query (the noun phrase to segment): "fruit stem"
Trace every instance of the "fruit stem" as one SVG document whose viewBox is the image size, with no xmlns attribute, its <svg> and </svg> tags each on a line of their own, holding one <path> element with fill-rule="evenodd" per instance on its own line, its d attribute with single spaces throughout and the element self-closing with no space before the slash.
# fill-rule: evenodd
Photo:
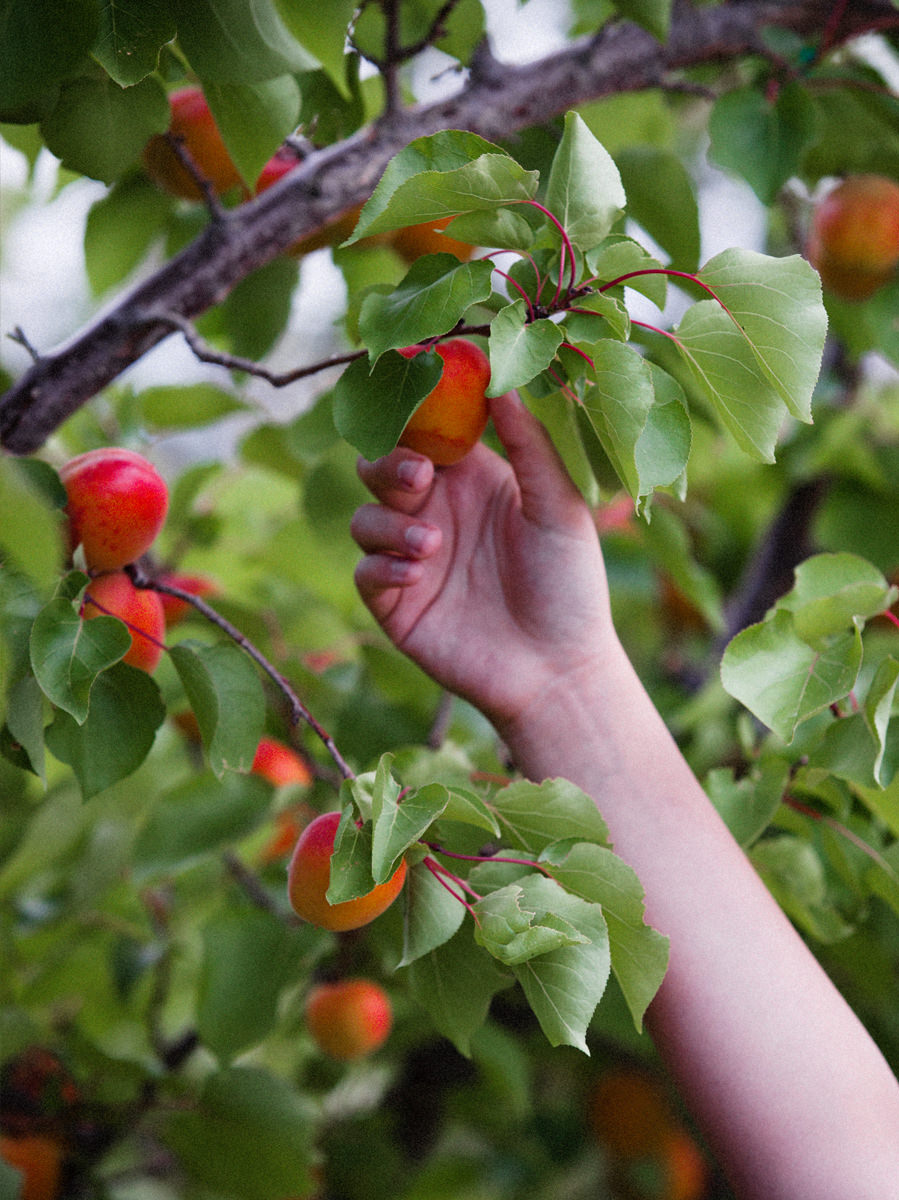
<svg viewBox="0 0 899 1200">
<path fill-rule="evenodd" d="M 460 895 L 447 880 L 451 880 L 461 888 L 463 892 L 467 892 L 478 900 L 483 898 L 460 877 L 456 875 L 430 856 L 426 856 L 422 861 L 425 866 L 439 883 L 470 913 L 475 923 L 480 924 L 479 918 L 473 907 L 466 899 L 464 894 Z"/>
<path fill-rule="evenodd" d="M 891 622 L 899 629 L 899 618 L 891 610 L 887 609 L 882 614 L 885 618 Z"/>
<path fill-rule="evenodd" d="M 537 870 L 551 878 L 551 873 L 544 865 L 534 860 L 491 854 L 472 855 L 448 850 L 436 843 L 424 843 L 435 852 L 456 859 L 480 863 L 502 863 L 525 866 Z"/>
<path fill-rule="evenodd" d="M 533 206 L 550 220 L 560 234 L 561 246 L 558 284 L 553 302 L 553 307 L 557 304 L 561 295 L 563 278 L 567 253 L 569 268 L 569 287 L 573 289 L 576 284 L 576 263 L 574 249 L 565 229 L 554 213 L 536 200 L 519 201 Z"/>
</svg>

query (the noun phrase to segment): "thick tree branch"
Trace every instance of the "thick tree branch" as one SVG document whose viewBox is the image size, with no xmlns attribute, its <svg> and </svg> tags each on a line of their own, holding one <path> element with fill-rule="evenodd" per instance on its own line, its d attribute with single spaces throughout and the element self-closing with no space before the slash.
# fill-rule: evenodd
<svg viewBox="0 0 899 1200">
<path fill-rule="evenodd" d="M 414 138 L 448 128 L 466 129 L 493 141 L 506 141 L 513 132 L 547 121 L 578 104 L 610 94 L 666 85 L 679 70 L 762 51 L 760 32 L 766 26 L 787 28 L 817 40 L 833 11 L 833 0 L 734 0 L 721 6 L 695 9 L 686 4 L 678 8 L 668 42 L 663 46 L 642 30 L 625 22 L 606 27 L 598 37 L 581 40 L 541 61 L 523 66 L 499 64 L 487 52 L 474 61 L 466 87 L 445 101 L 395 113 L 341 143 L 312 153 L 301 165 L 258 198 L 226 213 L 181 253 L 60 348 L 38 358 L 0 401 L 0 443 L 12 453 L 33 453 L 66 418 L 172 332 L 172 314 L 189 319 L 222 301 L 240 280 L 284 251 L 293 241 L 316 230 L 367 198 L 391 157 Z M 898 15 L 888 0 L 859 0 L 847 9 L 838 29 L 828 31 L 836 42 Z"/>
</svg>

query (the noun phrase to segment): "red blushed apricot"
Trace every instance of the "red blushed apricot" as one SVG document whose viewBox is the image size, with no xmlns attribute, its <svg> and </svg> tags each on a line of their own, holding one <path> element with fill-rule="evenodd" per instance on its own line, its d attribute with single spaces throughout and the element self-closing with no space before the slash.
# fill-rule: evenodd
<svg viewBox="0 0 899 1200">
<path fill-rule="evenodd" d="M 429 457 L 436 465 L 445 466 L 457 462 L 469 452 L 484 432 L 488 418 L 486 392 L 490 379 L 490 365 L 486 354 L 474 343 L 461 337 L 437 344 L 434 350 L 443 361 L 443 372 L 436 386 L 425 398 L 409 419 L 399 439 L 399 444 Z M 400 353 L 410 358 L 424 351 L 424 346 L 401 348 Z"/>
<path fill-rule="evenodd" d="M 899 263 L 899 183 L 879 175 L 861 174 L 848 177 L 828 192 L 815 208 L 807 249 L 808 259 L 818 271 L 825 287 L 836 295 L 849 300 L 867 299 L 892 278 Z"/>
<path fill-rule="evenodd" d="M 20 1200 L 56 1200 L 60 1193 L 62 1166 L 62 1149 L 60 1143 L 54 1139 L 41 1134 L 18 1137 L 0 1134 L 0 1158 L 22 1173 Z"/>
<path fill-rule="evenodd" d="M 294 911 L 302 918 L 319 927 L 338 932 L 358 928 L 369 923 L 386 910 L 399 894 L 405 880 L 407 865 L 404 859 L 391 878 L 363 896 L 332 905 L 325 899 L 330 882 L 331 858 L 340 817 L 338 811 L 319 815 L 304 829 L 297 842 L 288 867 L 288 896 Z"/>
<path fill-rule="evenodd" d="M 168 507 L 168 494 L 165 482 L 150 462 L 134 451 L 117 447 L 106 447 L 80 454 L 64 465 L 59 473 L 67 495 L 67 511 L 72 549 L 81 544 L 89 569 L 101 571 L 116 570 L 140 557 L 150 546 L 164 523 Z"/>
<path fill-rule="evenodd" d="M 266 779 L 275 787 L 291 784 L 308 785 L 313 781 L 313 776 L 307 764 L 296 751 L 289 746 L 273 738 L 265 736 L 260 739 L 251 769 L 255 773 Z"/>
<path fill-rule="evenodd" d="M 473 255 L 475 247 L 443 233 L 453 218 L 447 217 L 436 221 L 423 223 L 399 229 L 389 235 L 390 242 L 394 249 L 406 262 L 411 263 L 424 254 L 433 253 L 451 253 L 461 262 L 468 262 Z"/>
<path fill-rule="evenodd" d="M 87 587 L 82 604 L 82 615 L 86 620 L 101 615 L 114 615 L 125 622 L 131 635 L 131 646 L 122 661 L 151 673 L 158 664 L 164 648 L 165 622 L 160 596 L 151 590 L 136 588 L 125 572 L 113 572 L 93 578 Z"/>
<path fill-rule="evenodd" d="M 307 1027 L 319 1049 L 328 1056 L 340 1061 L 351 1061 L 370 1055 L 384 1043 L 390 1033 L 393 1018 L 391 1001 L 382 987 L 369 979 L 357 978 L 315 985 L 310 989 L 305 1006 L 305 1016 Z"/>
<path fill-rule="evenodd" d="M 211 186 L 214 193 L 220 196 L 234 188 L 243 186 L 241 177 L 226 147 L 201 89 L 192 86 L 173 91 L 169 97 L 171 114 L 169 134 L 180 140 L 198 172 Z M 203 194 L 197 183 L 175 153 L 166 137 L 156 134 L 148 142 L 143 152 L 143 163 L 148 175 L 159 186 L 174 196 L 195 201 L 203 199 Z"/>
</svg>

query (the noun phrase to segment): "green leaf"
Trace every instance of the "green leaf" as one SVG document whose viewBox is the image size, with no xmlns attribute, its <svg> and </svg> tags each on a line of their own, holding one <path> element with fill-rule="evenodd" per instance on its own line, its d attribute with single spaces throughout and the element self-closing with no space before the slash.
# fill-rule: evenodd
<svg viewBox="0 0 899 1200">
<path fill-rule="evenodd" d="M 589 939 L 578 931 L 566 920 L 545 909 L 537 910 L 527 905 L 524 888 L 516 882 L 485 895 L 472 906 L 477 916 L 475 928 L 475 941 L 503 964 L 509 966 L 519 965 L 535 957 L 568 946 L 588 943 Z"/>
<path fill-rule="evenodd" d="M 794 587 L 778 601 L 778 607 L 792 613 L 797 634 L 812 646 L 882 612 L 896 599 L 897 589 L 891 587 L 878 569 L 861 557 L 850 553 L 826 553 L 813 556 L 796 566 Z"/>
<path fill-rule="evenodd" d="M 383 883 L 392 876 L 405 852 L 422 838 L 429 828 L 445 811 L 449 798 L 448 790 L 440 784 L 435 783 L 402 795 L 398 792 L 376 793 L 373 804 L 372 872 L 375 883 Z"/>
<path fill-rule="evenodd" d="M 166 92 L 157 78 L 149 77 L 124 90 L 107 76 L 79 78 L 63 85 L 56 108 L 42 121 L 42 132 L 47 146 L 66 168 L 108 183 L 113 182 L 135 162 L 151 135 L 164 132 L 169 124 L 169 106 Z"/>
<path fill-rule="evenodd" d="M 883 778 L 884 762 L 887 746 L 887 736 L 899 679 L 899 660 L 887 658 L 881 662 L 873 679 L 861 711 L 840 718 L 825 729 L 819 744 L 809 752 L 810 766 L 823 768 L 851 783 L 866 787 L 882 787 L 890 783 L 890 777 Z"/>
<path fill-rule="evenodd" d="M 539 875 L 531 875 L 521 881 L 526 904 L 552 913 L 568 923 L 588 940 L 583 943 L 550 950 L 515 967 L 515 973 L 548 1041 L 554 1046 L 571 1045 L 587 1054 L 586 1031 L 606 987 L 611 965 L 609 934 L 601 906 L 567 892 L 552 880 Z"/>
<path fill-rule="evenodd" d="M 411 998 L 428 1013 L 438 1032 L 450 1040 L 463 1056 L 470 1056 L 472 1035 L 485 1023 L 492 996 L 512 983 L 512 977 L 498 966 L 488 953 L 473 945 L 467 930 L 462 929 L 437 948 L 418 958 L 405 969 Z"/>
<path fill-rule="evenodd" d="M 347 31 L 357 6 L 356 0 L 329 0 L 329 4 L 298 3 L 294 0 L 275 0 L 275 6 L 282 21 L 299 43 L 319 61 L 336 87 L 348 98 L 350 94 L 347 84 L 345 59 Z"/>
<path fill-rule="evenodd" d="M 5 859 L 0 870 L 0 896 L 6 897 L 67 851 L 83 833 L 85 822 L 85 809 L 74 790 L 70 788 L 54 793 L 38 806 L 13 850 Z"/>
<path fill-rule="evenodd" d="M 216 853 L 251 833 L 267 817 L 270 793 L 263 781 L 257 777 L 229 774 L 219 780 L 209 771 L 203 771 L 158 798 L 135 843 L 133 859 L 136 878 L 141 880 L 160 875 L 171 875 L 188 869 L 210 854 Z"/>
<path fill-rule="evenodd" d="M 565 115 L 564 133 L 553 162 L 547 187 L 546 206 L 562 224 L 571 242 L 585 252 L 597 246 L 609 232 L 627 201 L 618 168 L 611 157 L 578 114 L 570 112 Z"/>
<path fill-rule="evenodd" d="M 818 377 L 827 329 L 827 318 L 822 301 L 819 277 L 805 259 L 798 255 L 777 258 L 734 247 L 715 256 L 700 271 L 698 277 L 714 291 L 744 334 L 765 377 L 773 386 L 791 414 L 800 421 L 810 423 L 812 394 Z"/>
<path fill-rule="evenodd" d="M 356 360 L 345 369 L 334 389 L 333 419 L 337 431 L 367 459 L 373 460 L 390 452 L 395 446 L 409 418 L 424 398 L 434 389 L 442 374 L 444 364 L 437 354 L 423 353 L 407 358 L 394 351 L 389 351 L 380 357 L 372 370 L 366 359 Z"/>
<path fill-rule="evenodd" d="M 58 576 L 63 557 L 63 521 L 59 511 L 54 511 L 21 463 L 9 457 L 3 457 L 0 461 L 0 512 L 8 516 L 0 522 L 0 553 L 5 561 L 26 574 L 40 587 L 49 587 Z M 13 520 L 8 514 L 16 514 Z"/>
<path fill-rule="evenodd" d="M 99 0 L 73 0 L 62 5 L 56 0 L 5 0 L 2 13 L 2 37 L 0 41 L 0 120 L 29 122 L 39 119 L 38 113 L 29 111 L 46 94 L 51 92 L 75 70 L 94 42 L 99 26 Z"/>
<path fill-rule="evenodd" d="M 435 134 L 416 139 L 391 159 L 372 195 L 364 206 L 355 230 L 347 245 L 364 236 L 422 222 L 470 212 L 490 211 L 506 204 L 518 203 L 533 198 L 537 189 L 538 173 L 524 169 L 496 146 L 473 134 L 457 130 L 442 130 Z"/>
<path fill-rule="evenodd" d="M 524 299 L 502 308 L 491 323 L 489 345 L 491 376 L 488 392 L 489 396 L 498 396 L 510 390 L 526 385 L 551 363 L 564 337 L 560 326 L 547 319 L 529 321 Z"/>
<path fill-rule="evenodd" d="M 695 271 L 699 264 L 700 238 L 698 208 L 693 183 L 680 158 L 668 151 L 646 146 L 628 147 L 615 157 L 627 197 L 628 214 L 668 253 L 673 268 L 689 272 Z"/>
<path fill-rule="evenodd" d="M 142 174 L 133 174 L 120 181 L 103 197 L 92 205 L 88 213 L 84 236 L 85 263 L 91 289 L 95 295 L 101 295 L 108 289 L 124 281 L 144 258 L 156 239 L 162 235 L 172 208 L 172 198 L 153 184 Z"/>
<path fill-rule="evenodd" d="M 26 754 L 31 770 L 46 784 L 44 744 L 44 705 L 43 694 L 34 675 L 28 673 L 11 683 L 8 690 L 8 703 L 7 726 L 10 735 Z"/>
<path fill-rule="evenodd" d="M 403 348 L 452 330 L 472 305 L 487 300 L 491 293 L 492 263 L 485 261 L 462 263 L 452 254 L 424 255 L 414 263 L 398 287 L 389 293 L 371 292 L 365 297 L 360 311 L 359 332 L 373 363 L 387 350 Z"/>
<path fill-rule="evenodd" d="M 318 65 L 314 58 L 296 41 L 283 22 L 272 0 L 168 0 L 177 23 L 179 44 L 196 75 L 203 81 L 204 92 L 208 83 L 254 84 L 301 70 L 313 69 Z"/>
<path fill-rule="evenodd" d="M 157 686 L 145 671 L 118 663 L 97 677 L 91 690 L 89 711 L 86 720 L 80 725 L 65 711 L 58 712 L 46 735 L 46 744 L 54 756 L 71 767 L 80 785 L 84 798 L 88 799 L 134 772 L 144 760 L 152 747 L 155 735 L 165 716 L 165 709 Z"/>
<path fill-rule="evenodd" d="M 171 648 L 170 656 L 187 694 L 197 719 L 210 765 L 215 774 L 220 777 L 228 770 L 248 771 L 252 764 L 264 723 L 265 700 L 257 670 L 243 651 L 231 642 L 208 646 L 192 641 L 184 641 Z"/>
<path fill-rule="evenodd" d="M 605 452 L 626 489 L 635 498 L 642 494 L 641 482 L 635 459 L 636 448 L 655 400 L 652 375 L 647 362 L 631 347 L 612 340 L 604 340 L 590 347 L 589 352 L 593 365 L 590 372 L 591 384 L 584 395 L 583 408 Z"/>
<path fill-rule="evenodd" d="M 642 245 L 630 238 L 612 234 L 587 255 L 587 265 L 600 284 L 609 284 L 625 275 L 631 276 L 624 285 L 644 295 L 661 310 L 665 307 L 668 284 L 662 263 L 650 254 Z"/>
<path fill-rule="evenodd" d="M 727 646 L 721 663 L 721 678 L 724 689 L 789 744 L 800 723 L 846 696 L 853 687 L 860 667 L 862 651 L 859 631 L 833 636 L 820 649 L 815 649 L 797 634 L 791 613 L 779 608 L 771 617 L 738 633 Z"/>
<path fill-rule="evenodd" d="M 254 82 L 219 82 L 204 80 L 203 91 L 233 162 L 249 188 L 253 188 L 262 169 L 287 136 L 297 128 L 301 99 L 299 86 L 293 75 L 284 74 L 275 78 Z"/>
<path fill-rule="evenodd" d="M 672 0 L 613 0 L 614 6 L 622 15 L 644 28 L 660 41 L 667 40 L 671 20 Z"/>
<path fill-rule="evenodd" d="M 157 68 L 161 49 L 175 38 L 177 29 L 169 10 L 168 0 L 143 0 L 139 6 L 123 3 L 119 0 L 101 0 L 99 34 L 92 50 L 94 56 L 117 83 L 124 87 L 136 84 Z"/>
<path fill-rule="evenodd" d="M 238 912 L 225 912 L 206 922 L 202 929 L 203 959 L 197 998 L 197 1028 L 202 1042 L 222 1061 L 231 1060 L 240 1052 L 263 1040 L 275 1026 L 282 989 L 292 980 L 299 977 L 303 969 L 297 931 L 285 928 L 282 920 L 267 912 L 242 910 Z"/>
<path fill-rule="evenodd" d="M 284 1078 L 258 1066 L 233 1066 L 207 1077 L 197 1108 L 166 1113 L 161 1123 L 163 1140 L 176 1153 L 184 1169 L 201 1190 L 239 1200 L 270 1200 L 273 1196 L 303 1195 L 314 1187 L 311 1168 L 315 1158 L 312 1145 L 315 1123 L 312 1109 Z"/>
<path fill-rule="evenodd" d="M 465 791 L 457 787 L 451 787 L 448 793 L 447 803 L 442 819 L 462 822 L 483 829 L 497 837 L 501 834 L 497 820 L 486 803 L 474 793 Z"/>
<path fill-rule="evenodd" d="M 464 905 L 443 886 L 424 862 L 418 862 L 409 870 L 404 887 L 405 898 L 403 952 L 398 967 L 404 967 L 441 946 L 455 934 L 463 922 L 467 910 Z"/>
<path fill-rule="evenodd" d="M 761 840 L 750 850 L 750 858 L 770 890 L 789 916 L 802 928 L 825 943 L 843 939 L 853 930 L 837 910 L 828 896 L 826 876 L 822 860 L 809 843 L 801 838 L 785 835 Z"/>
<path fill-rule="evenodd" d="M 565 779 L 551 779 L 538 784 L 523 780 L 514 782 L 501 789 L 493 798 L 492 806 L 502 828 L 504 840 L 536 857 L 550 844 L 561 840 L 590 841 L 609 846 L 608 830 L 592 798 Z"/>
<path fill-rule="evenodd" d="M 347 806 L 342 813 L 342 817 L 335 836 L 334 848 L 330 862 L 329 885 L 326 895 L 329 904 L 336 904 L 362 896 L 371 891 L 375 885 L 372 869 L 373 826 L 369 820 L 359 826 L 356 821 L 356 812 L 354 806 Z M 394 780 L 389 782 L 395 786 Z"/>
<path fill-rule="evenodd" d="M 155 431 L 178 429 L 191 429 L 214 423 L 235 412 L 243 411 L 247 408 L 234 395 L 211 384 L 198 383 L 185 385 L 155 386 L 142 391 L 139 396 L 141 412 L 148 427 Z"/>
<path fill-rule="evenodd" d="M 776 445 L 787 411 L 781 396 L 766 377 L 746 338 L 715 300 L 697 302 L 687 310 L 676 332 L 676 345 L 684 357 L 697 385 L 722 423 L 743 451 L 759 461 L 774 463 Z"/>
<path fill-rule="evenodd" d="M 667 969 L 669 940 L 644 922 L 644 890 L 634 870 L 607 847 L 589 843 L 577 843 L 569 847 L 567 843 L 558 862 L 552 855 L 552 846 L 540 860 L 552 862 L 552 877 L 568 891 L 592 903 L 601 905 L 608 931 L 612 970 L 624 996 L 636 1029 L 641 1032 L 646 1009 L 658 990 Z"/>
<path fill-rule="evenodd" d="M 717 768 L 710 771 L 704 782 L 705 789 L 715 807 L 740 845 L 745 847 L 753 844 L 770 823 L 781 803 L 789 781 L 789 764 L 775 757 L 757 764 L 747 773 L 737 778 L 732 767 Z"/>
<path fill-rule="evenodd" d="M 70 714 L 81 725 L 88 715 L 91 688 L 98 674 L 125 656 L 131 644 L 131 635 L 122 621 L 112 616 L 101 616 L 84 621 L 68 596 L 61 594 L 44 607 L 36 618 L 30 636 L 29 649 L 32 669 L 42 690 L 55 705 Z M 83 581 L 83 577 L 76 574 L 72 578 Z"/>
<path fill-rule="evenodd" d="M 788 83 L 779 87 L 773 103 L 758 85 L 738 88 L 718 98 L 709 116 L 710 158 L 719 165 L 744 177 L 764 205 L 771 205 L 789 178 L 798 173 L 803 152 L 813 138 L 817 127 L 815 106 L 804 87 L 797 83 Z"/>
</svg>

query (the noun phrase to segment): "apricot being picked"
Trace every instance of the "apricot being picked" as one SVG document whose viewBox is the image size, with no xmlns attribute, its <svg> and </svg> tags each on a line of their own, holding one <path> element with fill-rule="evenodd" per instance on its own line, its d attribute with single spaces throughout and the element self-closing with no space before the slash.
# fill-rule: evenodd
<svg viewBox="0 0 899 1200">
<path fill-rule="evenodd" d="M 845 179 L 825 195 L 815 208 L 807 248 L 807 257 L 820 274 L 824 286 L 835 295 L 850 300 L 865 300 L 891 280 L 899 263 L 899 182 L 873 174 L 859 174 Z"/>
<path fill-rule="evenodd" d="M 325 897 L 330 884 L 331 862 L 340 815 L 337 811 L 321 814 L 306 826 L 296 843 L 288 868 L 288 895 L 292 907 L 300 917 L 321 928 L 338 932 L 359 928 L 369 923 L 384 912 L 398 896 L 405 880 L 407 865 L 404 859 L 391 877 L 364 895 L 331 905 Z"/>
<path fill-rule="evenodd" d="M 305 1020 L 311 1036 L 320 1050 L 331 1058 L 341 1061 L 351 1061 L 370 1055 L 384 1043 L 390 1033 L 393 1017 L 391 1001 L 385 990 L 372 980 L 361 978 L 316 984 L 309 991 L 305 1006 Z"/>
<path fill-rule="evenodd" d="M 216 195 L 220 196 L 234 188 L 242 186 L 242 180 L 219 131 L 202 90 L 194 85 L 171 92 L 169 99 L 171 116 L 168 134 L 180 141 L 200 176 L 207 181 Z M 144 148 L 142 159 L 147 174 L 160 187 L 176 197 L 195 201 L 202 200 L 203 194 L 197 182 L 178 157 L 167 138 L 162 135 L 153 135 Z"/>
<path fill-rule="evenodd" d="M 149 589 L 137 588 L 125 572 L 110 572 L 93 578 L 86 589 L 82 605 L 82 615 L 85 620 L 102 615 L 113 615 L 124 621 L 131 635 L 131 646 L 122 660 L 126 663 L 151 673 L 157 667 L 164 648 L 165 620 L 161 599 L 157 593 Z"/>
<path fill-rule="evenodd" d="M 487 425 L 488 411 L 486 392 L 490 379 L 490 366 L 487 355 L 474 343 L 462 337 L 437 344 L 433 351 L 427 351 L 420 345 L 403 348 L 399 352 L 408 359 L 422 352 L 433 352 L 443 359 L 443 372 L 437 384 L 410 417 L 399 439 L 399 444 L 427 456 L 438 466 L 452 465 L 464 457 L 481 437 Z"/>
<path fill-rule="evenodd" d="M 120 447 L 103 447 L 77 456 L 64 465 L 59 473 L 67 495 L 67 511 L 72 550 L 81 545 L 89 569 L 103 571 L 116 570 L 140 557 L 150 546 L 164 523 L 168 507 L 168 494 L 165 482 L 150 462 L 138 453 Z"/>
</svg>

